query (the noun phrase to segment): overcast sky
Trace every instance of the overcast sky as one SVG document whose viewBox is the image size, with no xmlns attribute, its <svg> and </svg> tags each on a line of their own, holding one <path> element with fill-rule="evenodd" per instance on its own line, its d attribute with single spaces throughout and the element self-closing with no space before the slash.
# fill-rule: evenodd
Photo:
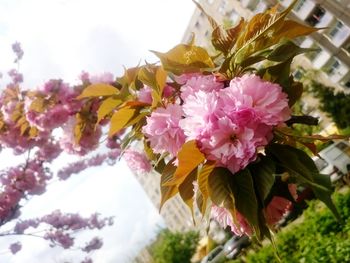
<svg viewBox="0 0 350 263">
<path fill-rule="evenodd" d="M 97 74 L 107 71 L 120 75 L 123 69 L 123 65 L 127 67 L 134 66 L 146 59 L 152 62 L 157 59 L 147 50 L 154 50 L 165 52 L 181 41 L 182 36 L 195 8 L 191 0 L 47 0 L 0 0 L 0 71 L 6 73 L 11 66 L 14 58 L 11 49 L 11 44 L 16 41 L 20 41 L 24 50 L 24 55 L 20 70 L 24 73 L 25 87 L 36 87 L 49 78 L 62 78 L 73 83 L 82 70 Z M 93 168 L 66 181 L 51 185 L 47 194 L 31 200 L 25 208 L 23 214 L 27 216 L 39 216 L 59 208 L 67 212 L 79 212 L 86 216 L 96 211 L 108 216 L 114 215 L 116 219 L 113 227 L 105 229 L 98 234 L 104 237 L 104 247 L 93 255 L 94 262 L 101 263 L 129 262 L 138 249 L 153 237 L 158 225 L 164 224 L 141 187 L 122 161 L 118 166 Z M 77 253 L 48 248 L 48 242 L 28 237 L 23 240 L 23 250 L 15 256 L 5 252 L 8 245 L 16 238 L 0 238 L 0 262 L 19 263 L 54 262 L 80 262 Z M 2 165 L 16 162 L 6 150 L 1 156 Z M 2 87 L 6 78 L 0 81 Z"/>
</svg>

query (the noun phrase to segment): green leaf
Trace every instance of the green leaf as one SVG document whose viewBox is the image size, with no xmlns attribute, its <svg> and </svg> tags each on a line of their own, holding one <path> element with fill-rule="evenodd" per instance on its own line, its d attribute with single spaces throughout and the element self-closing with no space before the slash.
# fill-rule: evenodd
<svg viewBox="0 0 350 263">
<path fill-rule="evenodd" d="M 232 177 L 232 182 L 231 186 L 234 196 L 235 201 L 235 205 L 237 209 L 247 220 L 251 225 L 255 227 L 255 228 L 259 226 L 258 211 L 259 211 L 258 207 L 258 203 L 255 192 L 254 187 L 252 176 L 248 169 L 244 169 L 236 173 Z"/>
<path fill-rule="evenodd" d="M 288 98 L 289 97 L 291 92 L 290 85 L 291 87 L 290 68 L 292 60 L 293 59 L 290 59 L 275 65 L 260 69 L 258 73 L 262 78 L 266 80 L 274 83 L 278 83 L 283 89 L 284 92 L 288 94 Z"/>
<path fill-rule="evenodd" d="M 257 194 L 258 194 L 261 201 L 264 202 L 269 194 L 273 185 L 274 185 L 275 179 L 274 173 L 275 173 L 276 168 L 274 163 L 271 159 L 271 158 L 261 155 L 259 157 L 259 161 L 255 163 L 250 164 L 248 167 L 253 179 L 255 185 L 257 190 Z"/>
<path fill-rule="evenodd" d="M 306 153 L 301 150 L 295 148 L 288 145 L 283 145 L 275 143 L 271 143 L 266 149 L 268 155 L 272 155 L 278 160 L 281 165 L 289 171 L 292 175 L 296 175 L 300 178 L 302 178 L 309 183 L 313 183 L 313 174 L 319 172 L 313 161 Z"/>
<path fill-rule="evenodd" d="M 207 199 L 209 198 L 209 194 L 208 183 L 209 176 L 214 169 L 215 167 L 215 162 L 211 161 L 207 161 L 199 171 L 198 177 L 197 182 L 198 180 L 198 186 L 200 191 L 202 195 L 202 206 L 199 207 L 200 210 L 202 214 L 204 214 L 207 206 Z"/>
<path fill-rule="evenodd" d="M 165 53 L 158 52 L 156 51 L 152 51 L 156 56 L 160 58 L 162 64 L 164 69 L 178 75 L 185 73 L 198 72 L 202 69 L 210 68 L 214 68 L 215 66 L 211 58 L 205 49 L 197 46 L 188 45 L 184 44 L 179 44 L 172 49 Z"/>
<path fill-rule="evenodd" d="M 111 85 L 100 83 L 96 84 L 93 84 L 85 88 L 81 94 L 76 98 L 79 99 L 94 97 L 108 96 L 115 95 L 119 94 L 119 90 L 113 86 Z"/>
<path fill-rule="evenodd" d="M 278 62 L 282 62 L 293 58 L 297 55 L 307 52 L 313 51 L 317 51 L 317 49 L 306 48 L 302 48 L 298 46 L 293 42 L 289 40 L 286 40 L 274 47 L 272 51 L 267 57 L 268 60 Z"/>
<path fill-rule="evenodd" d="M 216 167 L 209 176 L 208 181 L 208 185 L 209 195 L 212 202 L 216 205 L 220 207 L 224 207 L 230 211 L 235 216 L 232 212 L 235 208 L 235 202 L 234 197 L 232 191 L 230 187 L 230 181 L 234 176 L 228 169 L 220 167 Z"/>
<path fill-rule="evenodd" d="M 341 218 L 331 198 L 331 195 L 333 191 L 331 182 L 330 177 L 329 175 L 317 174 L 315 174 L 314 179 L 315 177 L 315 182 L 320 185 L 324 186 L 327 190 L 322 189 L 314 187 L 312 188 L 317 198 L 324 202 L 327 206 L 332 212 L 339 222 L 340 220 L 341 222 Z"/>
<path fill-rule="evenodd" d="M 301 97 L 303 92 L 303 85 L 301 82 L 297 82 L 293 81 L 287 90 L 288 98 L 288 103 L 291 108 Z"/>
<path fill-rule="evenodd" d="M 296 177 L 299 182 L 308 184 L 312 189 L 317 197 L 327 205 L 338 219 L 338 215 L 334 206 L 332 202 L 331 197 L 332 190 L 329 177 L 328 180 L 324 175 L 320 175 L 318 170 L 315 164 L 311 158 L 304 152 L 300 150 L 287 145 L 271 144 L 266 149 L 267 153 L 271 153 L 288 172 L 292 176 Z"/>
<path fill-rule="evenodd" d="M 113 111 L 116 107 L 122 103 L 122 100 L 121 100 L 117 98 L 109 97 L 103 101 L 100 106 L 97 112 L 97 115 L 98 119 L 96 124 L 97 124 L 107 115 Z"/>
<path fill-rule="evenodd" d="M 178 187 L 175 185 L 166 186 L 166 183 L 172 180 L 176 169 L 176 166 L 173 165 L 173 160 L 172 160 L 167 163 L 162 172 L 160 184 L 161 194 L 161 199 L 159 211 L 161 211 L 161 209 L 167 200 L 168 200 L 178 193 Z"/>
<path fill-rule="evenodd" d="M 110 127 L 108 136 L 110 137 L 117 133 L 121 130 L 126 127 L 129 122 L 134 118 L 135 114 L 137 111 L 136 109 L 128 107 L 123 107 L 125 108 L 122 108 L 117 111 L 112 115 L 110 123 Z"/>
<path fill-rule="evenodd" d="M 178 153 L 178 166 L 174 175 L 174 179 L 170 182 L 166 183 L 169 185 L 176 184 L 176 185 L 180 185 L 192 171 L 205 161 L 205 157 L 200 151 L 197 147 L 196 142 L 197 141 L 193 140 L 185 143 L 182 147 Z"/>
</svg>

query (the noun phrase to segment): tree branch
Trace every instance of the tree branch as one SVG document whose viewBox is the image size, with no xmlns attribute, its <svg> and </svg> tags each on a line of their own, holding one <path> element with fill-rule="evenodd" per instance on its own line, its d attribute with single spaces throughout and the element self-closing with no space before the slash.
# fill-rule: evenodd
<svg viewBox="0 0 350 263">
<path fill-rule="evenodd" d="M 294 115 L 287 121 L 286 122 L 287 126 L 291 126 L 296 123 L 301 124 L 311 125 L 314 126 L 318 125 L 319 121 L 318 118 L 306 115 L 298 116 L 294 116 Z"/>
</svg>

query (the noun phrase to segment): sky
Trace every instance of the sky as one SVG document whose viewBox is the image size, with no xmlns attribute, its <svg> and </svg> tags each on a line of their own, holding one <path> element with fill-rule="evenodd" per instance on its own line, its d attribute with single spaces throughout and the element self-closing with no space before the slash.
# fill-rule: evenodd
<svg viewBox="0 0 350 263">
<path fill-rule="evenodd" d="M 51 78 L 61 78 L 73 84 L 82 70 L 95 74 L 111 72 L 117 75 L 122 75 L 123 67 L 135 66 L 142 61 L 155 62 L 156 58 L 148 50 L 154 50 L 165 52 L 180 42 L 195 7 L 191 0 L 130 0 L 126 1 L 118 0 L 0 0 L 0 72 L 6 73 L 13 65 L 14 56 L 11 51 L 11 44 L 17 41 L 21 43 L 24 50 L 24 56 L 19 68 L 24 75 L 24 87 L 34 88 Z M 115 225 L 96 233 L 104 238 L 104 247 L 92 255 L 95 263 L 129 262 L 138 250 L 152 238 L 160 227 L 164 227 L 164 223 L 158 213 L 124 162 L 117 165 L 92 168 L 66 181 L 52 184 L 45 195 L 33 198 L 22 210 L 25 217 L 39 216 L 59 208 L 66 212 L 78 212 L 86 216 L 97 211 L 106 216 L 115 216 Z M 37 240 L 31 237 L 22 238 L 24 248 L 14 257 L 5 250 L 11 242 L 19 239 L 0 238 L 0 262 L 20 263 L 49 262 L 80 262 L 79 253 L 49 248 L 47 241 Z M 1 168 L 19 161 L 6 150 L 1 153 Z M 6 83 L 6 76 L 0 82 L 0 88 Z M 71 158 L 62 158 L 61 164 L 66 163 Z M 84 239 L 85 235 L 78 238 Z"/>
</svg>

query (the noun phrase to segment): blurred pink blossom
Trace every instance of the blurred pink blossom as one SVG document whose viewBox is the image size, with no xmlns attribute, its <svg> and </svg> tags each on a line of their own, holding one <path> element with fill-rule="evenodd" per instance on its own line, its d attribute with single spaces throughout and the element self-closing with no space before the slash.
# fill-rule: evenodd
<svg viewBox="0 0 350 263">
<path fill-rule="evenodd" d="M 9 248 L 12 254 L 16 254 L 18 252 L 22 249 L 22 246 L 20 242 L 15 242 L 17 243 L 12 243 Z"/>
<path fill-rule="evenodd" d="M 151 116 L 147 118 L 147 124 L 144 126 L 142 131 L 149 141 L 152 148 L 154 152 L 162 154 L 168 152 L 173 156 L 175 156 L 185 141 L 185 136 L 183 130 L 180 128 L 179 123 L 182 118 L 182 106 L 175 104 L 170 104 L 165 108 L 158 108 L 152 112 Z"/>
<path fill-rule="evenodd" d="M 124 158 L 131 170 L 135 171 L 139 173 L 147 173 L 151 171 L 152 167 L 149 161 L 144 153 L 141 153 L 137 151 L 129 149 L 126 149 L 123 155 Z"/>
</svg>

